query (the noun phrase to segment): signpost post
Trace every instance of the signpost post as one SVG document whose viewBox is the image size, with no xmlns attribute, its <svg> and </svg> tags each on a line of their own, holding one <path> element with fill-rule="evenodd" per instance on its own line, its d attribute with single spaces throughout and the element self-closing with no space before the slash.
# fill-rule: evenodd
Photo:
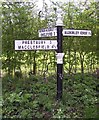
<svg viewBox="0 0 99 120">
<path fill-rule="evenodd" d="M 57 100 L 60 100 L 62 98 L 63 84 L 62 77 L 63 79 L 63 72 L 62 74 L 63 70 L 63 57 L 64 53 L 61 52 L 63 52 L 62 45 L 63 36 L 62 33 L 63 29 L 62 26 L 63 28 L 63 23 L 61 14 L 59 12 L 58 14 L 56 23 L 57 31 L 57 56 L 56 54 L 57 60 Z"/>
</svg>

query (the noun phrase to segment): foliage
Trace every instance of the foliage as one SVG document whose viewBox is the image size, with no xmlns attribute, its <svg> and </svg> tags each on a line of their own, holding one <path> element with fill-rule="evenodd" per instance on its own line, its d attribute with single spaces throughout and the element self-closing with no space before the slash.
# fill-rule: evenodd
<svg viewBox="0 0 99 120">
<path fill-rule="evenodd" d="M 81 77 L 79 73 L 78 75 L 71 77 L 65 77 L 65 75 L 64 74 L 63 85 L 63 97 L 61 101 L 58 101 L 54 98 L 56 98 L 56 83 L 54 79 L 50 77 L 47 83 L 42 79 L 41 79 L 37 76 L 33 77 L 33 79 L 28 79 L 30 78 L 24 79 L 20 78 L 22 79 L 16 80 L 15 78 L 11 77 L 10 78 L 10 82 L 8 77 L 4 77 L 3 80 L 3 118 L 45 118 L 49 119 L 54 118 L 62 118 L 60 119 L 69 118 L 95 118 L 96 115 L 97 117 L 97 109 L 96 102 L 97 104 L 96 90 L 95 90 L 97 79 L 89 75 L 90 76 L 86 75 L 81 83 Z"/>
</svg>

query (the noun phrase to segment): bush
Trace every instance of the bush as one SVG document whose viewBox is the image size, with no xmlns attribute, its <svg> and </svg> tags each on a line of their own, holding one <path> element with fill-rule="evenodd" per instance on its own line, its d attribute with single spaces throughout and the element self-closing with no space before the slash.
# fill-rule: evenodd
<svg viewBox="0 0 99 120">
<path fill-rule="evenodd" d="M 15 77 L 22 78 L 22 72 L 20 71 L 15 71 Z"/>
<path fill-rule="evenodd" d="M 10 76 L 7 76 L 3 78 L 3 104 L 3 117 L 8 118 L 12 117 L 13 118 L 25 118 L 23 117 L 30 118 L 45 118 L 49 119 L 54 118 L 60 118 L 60 119 L 68 117 L 69 118 L 84 118 L 82 117 L 88 118 L 92 118 L 96 116 L 97 110 L 95 106 L 96 106 L 97 100 L 95 86 L 96 88 L 96 82 L 95 78 L 91 76 L 85 75 L 83 80 L 81 83 L 80 78 L 81 78 L 80 74 L 78 74 L 72 77 L 68 77 L 68 79 L 63 78 L 63 97 L 61 101 L 56 101 L 57 84 L 55 80 L 55 78 L 49 76 L 48 83 L 45 84 L 40 76 L 36 76 L 32 75 L 27 79 L 23 80 L 24 79 L 17 80 L 18 78 L 17 79 Z M 15 89 L 11 89 L 14 88 L 15 86 Z"/>
</svg>

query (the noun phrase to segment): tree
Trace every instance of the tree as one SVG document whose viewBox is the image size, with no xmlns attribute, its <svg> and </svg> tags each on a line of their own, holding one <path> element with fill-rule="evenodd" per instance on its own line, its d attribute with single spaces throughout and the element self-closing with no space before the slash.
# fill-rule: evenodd
<svg viewBox="0 0 99 120">
<path fill-rule="evenodd" d="M 24 60 L 24 57 L 25 53 L 23 51 L 19 52 L 15 51 L 14 48 L 14 40 L 17 39 L 29 39 L 33 36 L 31 32 L 33 28 L 32 27 L 30 23 L 32 21 L 31 14 L 31 10 L 33 9 L 34 5 L 28 6 L 30 3 L 22 3 L 18 2 L 12 3 L 3 2 L 2 5 L 2 13 L 3 17 L 2 22 L 2 49 L 3 57 L 5 57 L 5 60 L 3 62 L 3 68 L 6 69 L 8 68 L 8 74 L 10 75 L 13 71 L 13 69 L 20 68 L 21 64 L 22 64 L 21 60 Z"/>
</svg>

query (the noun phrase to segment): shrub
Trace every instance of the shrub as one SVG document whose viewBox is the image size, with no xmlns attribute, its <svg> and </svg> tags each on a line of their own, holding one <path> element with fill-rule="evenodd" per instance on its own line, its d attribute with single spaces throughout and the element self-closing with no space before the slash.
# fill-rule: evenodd
<svg viewBox="0 0 99 120">
<path fill-rule="evenodd" d="M 15 71 L 15 77 L 22 78 L 22 72 L 20 71 Z"/>
</svg>

